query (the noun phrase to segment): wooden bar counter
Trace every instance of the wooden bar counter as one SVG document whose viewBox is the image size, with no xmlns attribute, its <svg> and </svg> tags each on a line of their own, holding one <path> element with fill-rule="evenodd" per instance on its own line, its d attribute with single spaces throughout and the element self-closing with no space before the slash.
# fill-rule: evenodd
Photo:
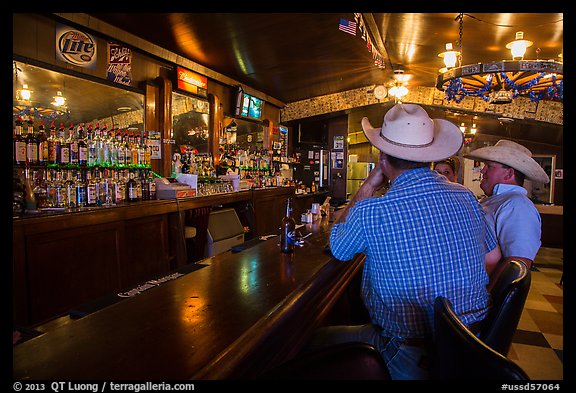
<svg viewBox="0 0 576 393">
<path fill-rule="evenodd" d="M 152 380 L 251 379 L 267 369 L 295 355 L 305 343 L 314 328 L 320 325 L 352 279 L 360 272 L 364 259 L 361 254 L 349 262 L 336 261 L 324 248 L 328 241 L 331 224 L 325 219 L 300 227 L 301 235 L 313 232 L 292 255 L 281 254 L 277 236 L 259 242 L 255 245 L 236 253 L 229 251 L 201 261 L 204 267 L 66 324 L 15 346 L 13 353 L 13 379 L 18 380 Z"/>
<path fill-rule="evenodd" d="M 209 196 L 136 202 L 110 207 L 82 208 L 75 212 L 42 214 L 13 219 L 13 326 L 32 327 L 68 312 L 70 308 L 117 292 L 168 272 L 188 263 L 184 234 L 186 214 L 197 209 L 208 210 L 223 207 L 233 207 L 245 213 L 242 218 L 250 229 L 247 238 L 271 233 L 278 228 L 284 210 L 283 205 L 288 197 L 294 194 L 294 187 L 277 187 L 268 189 L 243 191 Z M 198 248 L 203 253 L 207 224 L 207 217 L 203 225 L 203 238 L 198 228 Z"/>
</svg>

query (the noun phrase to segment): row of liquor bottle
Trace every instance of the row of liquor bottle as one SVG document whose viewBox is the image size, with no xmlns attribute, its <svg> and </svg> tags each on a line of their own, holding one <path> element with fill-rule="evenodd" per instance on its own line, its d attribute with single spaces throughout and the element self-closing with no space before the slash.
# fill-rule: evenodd
<svg viewBox="0 0 576 393">
<path fill-rule="evenodd" d="M 106 168 L 72 169 L 27 169 L 15 172 L 13 188 L 14 194 L 13 214 L 19 214 L 26 210 L 35 210 L 49 208 L 73 208 L 91 206 L 113 206 L 128 202 L 156 199 L 156 186 L 154 173 L 150 169 L 121 170 Z"/>
<path fill-rule="evenodd" d="M 75 128 L 73 123 L 70 124 L 67 132 L 62 122 L 57 129 L 53 121 L 47 134 L 43 120 L 35 129 L 32 116 L 25 119 L 19 116 L 15 120 L 13 143 L 13 164 L 26 166 L 43 165 L 50 167 L 70 168 L 83 167 L 149 168 L 151 163 L 151 150 L 147 143 L 147 134 L 126 130 L 122 130 L 118 127 L 108 130 L 106 125 L 96 123 L 94 127 L 90 124 L 81 123 Z M 24 123 L 28 124 L 24 132 Z"/>
</svg>

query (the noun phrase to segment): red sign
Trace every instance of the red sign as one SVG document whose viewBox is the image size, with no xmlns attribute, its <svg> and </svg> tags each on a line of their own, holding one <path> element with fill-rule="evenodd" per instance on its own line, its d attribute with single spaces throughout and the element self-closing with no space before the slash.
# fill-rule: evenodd
<svg viewBox="0 0 576 393">
<path fill-rule="evenodd" d="M 178 88 L 186 91 L 200 96 L 207 97 L 207 79 L 206 77 L 181 67 L 177 66 L 176 70 L 177 74 L 177 86 Z"/>
</svg>

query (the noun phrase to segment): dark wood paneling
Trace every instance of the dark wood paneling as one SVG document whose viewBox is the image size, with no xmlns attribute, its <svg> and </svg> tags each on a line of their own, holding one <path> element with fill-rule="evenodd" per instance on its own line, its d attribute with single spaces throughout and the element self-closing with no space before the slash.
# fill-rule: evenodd
<svg viewBox="0 0 576 393">
<path fill-rule="evenodd" d="M 272 234 L 278 234 L 281 221 L 285 213 L 287 197 L 294 194 L 294 190 L 293 186 L 288 188 L 278 188 L 267 190 L 263 190 L 254 194 L 253 204 L 256 220 L 256 236 L 260 236 Z"/>
<path fill-rule="evenodd" d="M 66 312 L 72 307 L 114 292 L 119 289 L 118 267 L 121 258 L 119 245 L 123 243 L 119 223 L 115 223 L 70 230 L 65 230 L 30 236 L 26 239 L 27 249 L 27 272 L 30 308 L 30 319 L 36 322 L 43 321 Z"/>
<path fill-rule="evenodd" d="M 120 286 L 124 289 L 144 282 L 157 277 L 170 270 L 170 264 L 168 244 L 168 219 L 166 215 L 163 215 L 128 221 L 125 224 L 125 242 L 131 247 L 125 247 L 125 251 L 126 257 L 120 265 Z M 145 247 L 142 245 L 149 245 Z"/>
</svg>

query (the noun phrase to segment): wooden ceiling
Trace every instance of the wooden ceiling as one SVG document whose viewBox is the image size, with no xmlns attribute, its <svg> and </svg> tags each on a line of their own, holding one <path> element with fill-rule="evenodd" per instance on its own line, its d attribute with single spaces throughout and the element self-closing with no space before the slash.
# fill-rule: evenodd
<svg viewBox="0 0 576 393">
<path fill-rule="evenodd" d="M 400 69 L 411 76 L 409 86 L 435 86 L 436 76 L 443 64 L 437 53 L 443 52 L 446 43 L 451 42 L 457 49 L 460 35 L 458 13 L 362 13 L 365 25 L 371 33 L 373 47 L 379 50 L 383 57 L 385 68 L 381 69 L 374 64 L 373 55 L 359 33 L 355 36 L 338 30 L 340 19 L 354 20 L 354 13 L 92 13 L 90 15 L 265 93 L 286 103 L 375 84 L 388 84 L 394 71 Z M 504 46 L 514 39 L 516 31 L 524 31 L 525 38 L 534 42 L 526 54 L 526 58 L 538 58 L 558 60 L 558 56 L 563 50 L 563 13 L 476 13 L 464 15 L 462 22 L 462 50 L 463 64 L 510 59 L 510 51 Z"/>
<path fill-rule="evenodd" d="M 386 85 L 391 82 L 394 70 L 402 70 L 411 77 L 407 86 L 435 86 L 437 72 L 444 65 L 438 54 L 444 50 L 445 44 L 451 42 L 457 51 L 461 48 L 463 65 L 512 58 L 506 44 L 515 39 L 516 31 L 523 31 L 525 39 L 533 41 L 534 45 L 528 49 L 525 58 L 558 59 L 558 55 L 563 52 L 563 13 L 482 13 L 464 14 L 460 27 L 458 13 L 361 13 L 366 28 L 371 34 L 373 46 L 383 57 L 384 69 L 375 65 L 372 54 L 357 28 L 357 36 L 338 30 L 340 19 L 354 20 L 354 13 L 94 13 L 90 15 L 231 78 L 286 103 L 372 85 Z M 466 115 L 429 108 L 434 114 L 457 122 L 474 120 L 483 133 L 561 146 L 563 142 L 563 126 L 526 121 L 502 122 L 495 117 Z"/>
</svg>

